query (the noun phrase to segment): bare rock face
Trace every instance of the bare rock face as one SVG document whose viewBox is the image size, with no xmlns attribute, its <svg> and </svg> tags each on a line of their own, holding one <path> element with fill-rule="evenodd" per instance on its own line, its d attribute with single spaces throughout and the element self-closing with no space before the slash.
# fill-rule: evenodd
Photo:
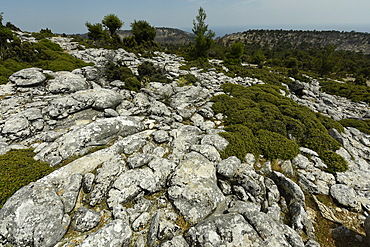
<svg viewBox="0 0 370 247">
<path fill-rule="evenodd" d="M 46 76 L 42 73 L 42 69 L 38 68 L 28 68 L 19 71 L 13 74 L 9 77 L 9 81 L 16 84 L 16 86 L 34 86 L 40 84 L 46 80 Z"/>
<path fill-rule="evenodd" d="M 70 157 L 74 154 L 88 147 L 97 146 L 105 144 L 112 139 L 119 136 L 127 136 L 138 132 L 144 129 L 144 125 L 133 118 L 122 117 L 101 119 L 71 131 L 60 137 L 54 142 L 44 148 L 36 155 L 36 159 L 43 160 L 52 165 L 58 164 L 62 161 Z"/>
<path fill-rule="evenodd" d="M 40 183 L 33 183 L 24 187 L 15 193 L 4 205 L 0 212 L 0 242 L 2 238 L 15 246 L 38 246 L 42 247 L 53 246 L 61 239 L 66 232 L 70 221 L 70 217 L 64 213 L 64 206 L 54 187 L 48 184 Z"/>
<path fill-rule="evenodd" d="M 336 151 L 348 161 L 350 170 L 333 175 L 325 171 L 326 166 L 316 152 L 302 147 L 301 153 L 292 160 L 272 161 L 250 154 L 241 159 L 234 157 L 225 158 L 222 154 L 229 142 L 218 134 L 225 131 L 223 124 L 227 117 L 213 112 L 211 98 L 222 93 L 220 86 L 228 82 L 245 86 L 264 83 L 254 78 L 230 77 L 213 69 L 206 71 L 194 68 L 189 71 L 180 70 L 185 59 L 158 51 L 152 58 L 140 57 L 122 50 L 88 49 L 71 52 L 86 61 L 94 61 L 96 65 L 67 72 L 46 72 L 56 78 L 46 82 L 41 69 L 28 69 L 13 74 L 7 87 L 0 85 L 0 154 L 12 149 L 34 148 L 35 158 L 56 165 L 74 156 L 82 156 L 37 181 L 22 188 L 12 196 L 0 210 L 0 246 L 81 246 L 253 246 L 257 247 L 280 246 L 317 247 L 313 223 L 316 213 L 306 202 L 310 194 L 324 195 L 336 199 L 338 207 L 350 208 L 362 224 L 370 210 L 369 180 L 370 176 L 370 137 L 353 128 L 345 128 L 345 133 L 329 132 L 345 147 Z M 150 82 L 138 92 L 122 89 L 122 82 L 106 82 L 100 73 L 108 60 L 125 64 L 136 74 L 139 63 L 149 61 L 163 69 L 172 83 Z M 300 96 L 293 91 L 288 97 L 317 111 L 322 108 L 331 110 L 329 115 L 338 119 L 347 116 L 361 117 L 369 112 L 368 106 L 351 103 L 347 108 L 348 101 L 321 94 L 318 82 L 314 80 L 310 83 L 302 83 L 298 89 L 305 95 Z M 192 73 L 198 80 L 194 86 L 180 87 L 176 77 Z M 368 236 L 370 231 L 370 219 L 363 224 Z M 333 216 L 330 220 L 341 222 L 335 212 L 330 211 Z M 315 200 L 321 212 L 325 205 Z M 92 152 L 98 146 L 103 148 Z"/>
<path fill-rule="evenodd" d="M 56 78 L 49 81 L 47 86 L 49 91 L 54 94 L 59 93 L 70 93 L 78 91 L 87 89 L 90 87 L 85 78 L 79 75 L 70 72 L 63 71 L 59 72 L 56 72 Z"/>
<path fill-rule="evenodd" d="M 169 196 L 174 202 L 174 204 L 178 209 L 191 224 L 195 224 L 210 214 L 225 198 L 217 185 L 215 166 L 202 155 L 195 153 L 190 153 L 187 158 L 180 162 L 180 164 L 170 181 Z"/>
<path fill-rule="evenodd" d="M 122 220 L 118 219 L 111 222 L 96 232 L 90 235 L 81 243 L 80 247 L 100 247 L 121 246 L 129 246 L 132 234 L 132 231 L 129 225 Z"/>
</svg>

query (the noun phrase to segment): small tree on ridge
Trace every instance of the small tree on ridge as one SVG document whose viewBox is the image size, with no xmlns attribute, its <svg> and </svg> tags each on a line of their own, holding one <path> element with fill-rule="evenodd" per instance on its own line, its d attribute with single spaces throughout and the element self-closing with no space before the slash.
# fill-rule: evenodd
<svg viewBox="0 0 370 247">
<path fill-rule="evenodd" d="M 109 31 L 112 38 L 118 29 L 119 30 L 122 27 L 124 23 L 114 14 L 107 14 L 102 21 L 102 23 Z"/>
<path fill-rule="evenodd" d="M 193 20 L 193 27 L 192 32 L 196 35 L 195 40 L 195 46 L 193 50 L 193 54 L 192 54 L 194 58 L 206 58 L 208 55 L 208 53 L 211 48 L 213 44 L 213 38 L 215 37 L 215 33 L 211 30 L 208 30 L 208 25 L 204 23 L 207 16 L 203 8 L 201 6 L 198 11 L 198 16 L 196 16 L 196 20 Z"/>
</svg>

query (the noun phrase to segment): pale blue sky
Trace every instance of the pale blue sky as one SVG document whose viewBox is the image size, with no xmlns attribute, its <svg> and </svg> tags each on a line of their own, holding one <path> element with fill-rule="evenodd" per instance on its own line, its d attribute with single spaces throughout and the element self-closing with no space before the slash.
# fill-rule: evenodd
<svg viewBox="0 0 370 247">
<path fill-rule="evenodd" d="M 159 27 L 171 27 L 191 30 L 192 21 L 195 17 L 200 6 L 204 8 L 208 16 L 206 21 L 211 29 L 215 30 L 219 36 L 227 32 L 243 31 L 249 29 L 263 28 L 278 29 L 341 30 L 370 32 L 370 0 L 364 0 L 137 0 L 131 1 L 123 0 L 5 0 L 0 0 L 0 12 L 4 12 L 4 22 L 9 21 L 26 31 L 38 31 L 42 28 L 49 28 L 56 33 L 86 33 L 85 21 L 93 23 L 100 22 L 106 14 L 115 13 L 125 24 L 123 29 L 130 29 L 130 23 L 135 20 L 146 20 L 152 25 Z"/>
</svg>

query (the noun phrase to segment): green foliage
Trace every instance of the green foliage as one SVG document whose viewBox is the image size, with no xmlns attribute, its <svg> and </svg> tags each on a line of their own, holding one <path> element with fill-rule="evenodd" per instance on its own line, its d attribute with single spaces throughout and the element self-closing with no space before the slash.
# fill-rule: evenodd
<svg viewBox="0 0 370 247">
<path fill-rule="evenodd" d="M 227 139 L 230 143 L 221 154 L 222 158 L 224 159 L 231 156 L 237 156 L 240 160 L 244 160 L 247 153 L 251 153 L 258 154 L 259 150 L 256 145 L 257 140 L 253 134 L 252 130 L 247 127 L 243 125 L 230 125 L 225 128 L 226 132 L 219 133 L 220 135 Z"/>
<path fill-rule="evenodd" d="M 303 42 L 300 44 L 285 42 L 280 38 L 279 42 L 277 38 L 274 44 L 269 43 L 265 45 L 256 44 L 257 43 L 247 44 L 245 51 L 245 60 L 250 63 L 261 64 L 258 62 L 266 62 L 263 64 L 273 67 L 284 67 L 297 70 L 294 71 L 305 71 L 305 74 L 309 73 L 315 75 L 343 78 L 349 76 L 360 77 L 361 76 L 366 79 L 370 79 L 370 54 L 365 54 L 360 52 L 342 51 L 336 50 L 336 47 L 332 46 L 322 47 L 320 45 L 310 44 Z M 270 32 L 265 30 L 253 30 L 253 32 Z M 278 31 L 276 30 L 274 35 L 285 31 Z M 294 77 L 295 78 L 301 80 L 301 78 L 296 78 L 297 73 Z"/>
<path fill-rule="evenodd" d="M 106 65 L 105 70 L 105 75 L 108 81 L 121 80 L 119 81 L 125 82 L 125 86 L 124 88 L 128 90 L 139 92 L 141 87 L 142 87 L 141 83 L 135 76 L 132 72 L 131 69 L 124 65 L 118 65 L 112 62 L 110 62 Z"/>
<path fill-rule="evenodd" d="M 198 80 L 193 74 L 185 74 L 187 75 L 183 75 L 179 78 L 179 82 L 180 86 L 194 85 L 194 84 L 199 81 Z"/>
<path fill-rule="evenodd" d="M 261 50 L 257 50 L 254 54 L 252 58 L 252 63 L 257 64 L 260 69 L 262 68 L 266 60 L 266 58 L 264 54 L 263 54 Z"/>
<path fill-rule="evenodd" d="M 12 40 L 13 38 L 13 34 L 11 30 L 11 29 L 8 28 L 3 26 L 0 26 L 0 58 L 0 60 L 3 56 L 2 52 L 3 53 L 7 45 L 7 40 Z"/>
<path fill-rule="evenodd" d="M 155 67 L 153 63 L 146 61 L 139 65 L 138 67 L 139 79 L 142 80 L 145 78 L 149 78 L 151 82 L 152 81 L 161 82 L 165 83 L 169 83 L 170 81 L 166 76 L 164 71 L 161 69 L 157 67 Z"/>
<path fill-rule="evenodd" d="M 150 25 L 147 21 L 142 20 L 136 21 L 136 20 L 131 24 L 132 32 L 132 33 L 137 44 L 140 45 L 144 42 L 151 43 L 153 43 L 156 35 L 156 31 L 154 27 Z"/>
<path fill-rule="evenodd" d="M 112 14 L 107 14 L 102 21 L 102 23 L 109 31 L 112 38 L 118 29 L 119 30 L 122 27 L 124 23 L 116 16 L 118 15 Z"/>
<path fill-rule="evenodd" d="M 125 47 L 132 48 L 130 49 L 137 47 L 138 45 L 134 37 L 132 36 L 127 37 L 123 38 L 122 43 Z"/>
<path fill-rule="evenodd" d="M 126 66 L 122 65 L 121 66 L 116 64 L 112 62 L 110 62 L 106 65 L 105 70 L 105 74 L 108 81 L 120 80 L 124 82 L 126 79 L 134 76 L 131 70 L 131 69 Z"/>
<path fill-rule="evenodd" d="M 142 87 L 142 83 L 135 77 L 130 77 L 125 80 L 125 89 L 133 91 L 139 92 L 141 87 Z"/>
<path fill-rule="evenodd" d="M 25 149 L 23 150 L 12 150 L 3 155 L 0 156 L 0 164 L 1 168 L 0 173 L 0 208 L 3 206 L 7 199 L 19 189 L 24 186 L 45 176 L 50 173 L 56 169 L 51 167 L 45 162 L 35 161 L 33 158 L 34 154 L 32 149 Z"/>
<path fill-rule="evenodd" d="M 7 22 L 5 26 L 6 27 L 14 31 L 22 31 L 20 29 L 10 22 Z"/>
<path fill-rule="evenodd" d="M 356 128 L 362 132 L 370 135 L 370 120 L 366 120 L 352 119 L 343 119 L 339 121 L 341 125 L 345 126 L 346 127 L 351 127 Z"/>
<path fill-rule="evenodd" d="M 42 29 L 37 33 L 38 32 L 34 32 L 33 31 L 32 36 L 38 40 L 39 40 L 52 37 L 55 36 L 52 32 L 51 29 L 47 28 L 43 29 Z"/>
<path fill-rule="evenodd" d="M 281 83 L 288 84 L 288 85 L 292 82 L 290 79 L 283 75 L 279 73 L 270 71 L 262 68 L 249 67 L 245 66 L 241 66 L 229 65 L 228 68 L 230 73 L 234 74 L 235 76 L 246 77 L 256 78 L 263 81 L 264 83 L 269 84 L 281 86 Z"/>
<path fill-rule="evenodd" d="M 342 133 L 343 131 L 344 133 L 344 126 L 346 126 L 342 124 L 340 120 L 339 122 L 334 120 L 333 119 L 322 114 L 316 113 L 316 116 L 324 126 L 325 128 L 329 130 L 330 129 L 335 129 Z"/>
<path fill-rule="evenodd" d="M 12 43 L 7 43 L 7 48 L 2 51 L 2 61 L 0 58 L 0 84 L 8 83 L 8 78 L 12 73 L 25 68 L 34 67 L 38 67 L 49 70 L 58 71 L 66 70 L 69 71 L 86 66 L 91 65 L 91 63 L 86 63 L 63 51 L 60 46 L 46 39 L 43 39 L 36 43 L 21 42 L 15 38 Z"/>
<path fill-rule="evenodd" d="M 344 171 L 348 170 L 348 165 L 344 158 L 336 153 L 332 151 L 324 151 L 320 153 L 320 156 L 324 163 L 327 164 L 328 168 L 326 170 L 331 173 L 335 174 L 337 172 L 346 172 Z"/>
<path fill-rule="evenodd" d="M 341 145 L 329 135 L 327 129 L 336 127 L 339 131 L 343 131 L 343 127 L 337 122 L 319 114 L 314 112 L 308 108 L 300 105 L 289 98 L 285 97 L 280 94 L 280 87 L 272 85 L 257 85 L 249 87 L 245 87 L 233 84 L 224 84 L 223 89 L 226 94 L 219 95 L 213 98 L 213 110 L 217 113 L 222 113 L 226 116 L 225 123 L 227 133 L 221 134 L 231 142 L 224 154 L 226 158 L 228 154 L 243 157 L 246 153 L 251 152 L 257 155 L 262 154 L 269 159 L 291 159 L 297 155 L 299 151 L 299 146 L 304 146 L 328 157 L 333 157 L 324 152 L 337 150 Z M 244 140 L 238 140 L 238 138 L 247 138 Z"/>
<path fill-rule="evenodd" d="M 185 70 L 189 70 L 194 67 L 198 68 L 199 69 L 207 70 L 212 68 L 211 64 L 209 63 L 208 59 L 203 58 L 199 58 L 195 60 L 192 60 L 188 61 L 186 65 L 182 65 L 180 68 L 180 69 Z"/>
<path fill-rule="evenodd" d="M 238 65 L 241 64 L 242 60 L 241 58 L 244 53 L 244 46 L 242 43 L 238 42 L 234 43 L 233 43 L 229 49 L 229 50 L 226 55 L 226 58 L 225 63 L 230 64 Z"/>
<path fill-rule="evenodd" d="M 341 96 L 356 102 L 364 101 L 362 102 L 370 103 L 370 87 L 369 87 L 365 85 L 358 85 L 354 83 L 349 82 L 345 83 L 341 83 L 331 80 L 322 80 L 320 81 L 321 89 L 324 91 L 330 94 Z"/>
<path fill-rule="evenodd" d="M 4 12 L 0 12 L 0 26 L 3 26 L 2 22 L 3 20 L 3 16 Z"/>
<path fill-rule="evenodd" d="M 190 56 L 194 59 L 200 58 L 204 58 L 208 57 L 208 53 L 210 50 L 214 42 L 213 39 L 215 37 L 215 33 L 211 30 L 208 30 L 208 25 L 204 23 L 207 16 L 203 8 L 201 6 L 198 11 L 198 15 L 196 16 L 196 20 L 193 20 L 193 28 L 192 30 L 196 37 L 195 38 L 195 45 L 191 52 Z"/>
<path fill-rule="evenodd" d="M 106 39 L 106 34 L 104 30 L 103 29 L 103 25 L 100 23 L 90 24 L 92 23 L 86 22 L 85 25 L 86 26 L 88 30 L 88 34 L 87 34 L 89 38 L 95 41 L 104 39 L 105 37 Z"/>
<path fill-rule="evenodd" d="M 299 151 L 299 147 L 297 143 L 291 140 L 280 134 L 266 130 L 261 129 L 256 132 L 256 137 L 258 141 L 258 145 L 260 149 L 263 156 L 272 159 L 277 159 L 279 158 L 284 160 L 288 160 L 292 159 L 298 155 Z"/>
</svg>

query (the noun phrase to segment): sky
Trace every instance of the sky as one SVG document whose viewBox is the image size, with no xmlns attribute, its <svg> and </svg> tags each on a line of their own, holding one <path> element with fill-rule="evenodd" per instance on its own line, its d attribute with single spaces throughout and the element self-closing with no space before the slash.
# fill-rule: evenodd
<svg viewBox="0 0 370 247">
<path fill-rule="evenodd" d="M 77 34 L 87 32 L 85 22 L 96 23 L 101 22 L 105 15 L 114 13 L 125 23 L 122 29 L 130 29 L 130 24 L 135 20 L 147 20 L 152 26 L 179 28 L 187 31 L 191 31 L 193 20 L 197 14 L 199 7 L 203 7 L 207 14 L 206 22 L 211 30 L 215 31 L 218 37 L 227 33 L 240 32 L 251 29 L 322 30 L 357 31 L 370 33 L 370 0 L 364 0 L 132 0 L 14 0 L 0 0 L 0 12 L 4 12 L 4 23 L 9 21 L 24 31 L 36 32 L 43 28 L 49 28 L 55 33 Z"/>
</svg>

